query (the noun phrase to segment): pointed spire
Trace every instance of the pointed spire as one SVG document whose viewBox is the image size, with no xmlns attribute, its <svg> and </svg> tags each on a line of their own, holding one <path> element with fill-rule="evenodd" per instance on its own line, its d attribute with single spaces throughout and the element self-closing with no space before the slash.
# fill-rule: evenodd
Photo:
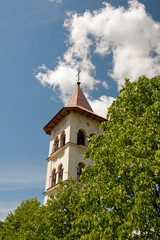
<svg viewBox="0 0 160 240">
<path fill-rule="evenodd" d="M 78 107 L 78 106 L 90 111 L 93 112 L 93 111 L 84 94 L 81 88 L 80 87 L 80 81 L 77 82 L 77 87 L 75 91 L 69 101 L 67 105 L 65 106 L 68 107 Z M 78 75 L 78 79 L 79 81 L 79 77 Z"/>
</svg>

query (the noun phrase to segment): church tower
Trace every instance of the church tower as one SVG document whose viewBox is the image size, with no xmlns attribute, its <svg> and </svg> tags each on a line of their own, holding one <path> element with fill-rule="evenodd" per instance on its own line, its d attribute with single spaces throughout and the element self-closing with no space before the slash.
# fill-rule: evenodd
<svg viewBox="0 0 160 240">
<path fill-rule="evenodd" d="M 49 155 L 47 159 L 48 164 L 47 168 L 46 185 L 44 195 L 45 196 L 44 205 L 48 199 L 50 195 L 54 195 L 59 187 L 60 180 L 69 181 L 70 176 L 74 178 L 78 181 L 83 169 L 86 165 L 94 164 L 94 162 L 89 159 L 83 159 L 83 152 L 88 144 L 88 139 L 95 134 L 99 134 L 99 127 L 101 122 L 106 121 L 106 118 L 101 117 L 94 113 L 83 92 L 80 86 L 80 82 L 78 80 L 76 89 L 72 96 L 67 105 L 60 110 L 47 124 L 44 128 L 44 130 L 50 137 Z"/>
</svg>

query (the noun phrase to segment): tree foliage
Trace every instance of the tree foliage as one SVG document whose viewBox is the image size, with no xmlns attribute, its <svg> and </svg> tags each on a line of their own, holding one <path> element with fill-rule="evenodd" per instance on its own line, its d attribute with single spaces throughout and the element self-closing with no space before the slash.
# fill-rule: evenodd
<svg viewBox="0 0 160 240">
<path fill-rule="evenodd" d="M 101 232 L 103 237 L 109 239 L 129 239 L 133 238 L 134 233 L 139 233 L 139 238 L 156 239 L 160 238 L 160 146 L 160 76 L 149 79 L 143 76 L 137 82 L 131 83 L 127 78 L 124 86 L 116 100 L 108 110 L 108 121 L 102 124 L 106 131 L 98 136 L 93 137 L 86 152 L 86 157 L 90 157 L 96 162 L 95 166 L 88 167 L 83 176 L 84 182 L 89 180 L 88 186 L 85 186 L 86 191 L 81 191 L 87 201 L 88 189 L 91 193 L 95 189 L 98 193 L 95 201 L 95 205 L 98 201 L 100 207 L 98 211 L 93 213 L 93 216 L 98 216 L 100 211 L 105 213 L 105 224 Z M 95 231 L 95 225 L 92 230 Z"/>
<path fill-rule="evenodd" d="M 9 214 L 4 223 L 0 223 L 0 239 L 7 240 L 22 239 L 26 240 L 65 239 L 97 240 L 102 239 L 160 239 L 160 133 L 160 76 L 149 79 L 142 75 L 137 81 L 132 83 L 127 79 L 119 95 L 108 110 L 108 121 L 104 123 L 100 126 L 106 130 L 99 135 L 91 137 L 89 145 L 85 152 L 85 158 L 89 157 L 95 161 L 95 165 L 86 167 L 81 176 L 81 183 L 77 183 L 73 180 L 69 183 L 62 183 L 60 189 L 55 198 L 51 199 L 46 206 L 41 206 L 37 199 L 27 200 L 23 202 L 14 212 Z"/>
<path fill-rule="evenodd" d="M 6 217 L 5 221 L 0 229 L 0 239 L 11 240 L 25 239 L 27 240 L 32 239 L 32 237 L 35 227 L 36 227 L 37 213 L 39 210 L 40 202 L 36 198 L 28 200 L 25 201 L 22 201 L 21 205 L 17 207 L 13 214 L 12 212 Z"/>
<path fill-rule="evenodd" d="M 55 240 L 65 239 L 69 234 L 72 228 L 72 223 L 75 222 L 78 203 L 80 198 L 79 183 L 72 179 L 71 178 L 70 183 L 68 182 L 61 183 L 61 187 L 56 195 L 56 197 L 49 200 L 47 206 L 42 206 L 40 210 L 42 213 L 43 218 L 42 220 L 38 222 L 37 231 L 36 237 L 33 239 L 51 240 Z M 40 234 L 41 232 L 41 238 L 40 236 L 39 232 Z M 70 239 L 72 238 L 67 238 Z"/>
</svg>

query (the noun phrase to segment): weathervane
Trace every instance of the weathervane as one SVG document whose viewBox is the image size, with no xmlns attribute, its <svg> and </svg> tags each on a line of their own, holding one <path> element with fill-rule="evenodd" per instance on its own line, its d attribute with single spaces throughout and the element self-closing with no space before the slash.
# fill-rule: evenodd
<svg viewBox="0 0 160 240">
<path fill-rule="evenodd" d="M 80 83 L 80 76 L 81 70 L 78 70 L 78 74 L 77 75 L 78 79 L 77 84 L 79 87 Z"/>
</svg>

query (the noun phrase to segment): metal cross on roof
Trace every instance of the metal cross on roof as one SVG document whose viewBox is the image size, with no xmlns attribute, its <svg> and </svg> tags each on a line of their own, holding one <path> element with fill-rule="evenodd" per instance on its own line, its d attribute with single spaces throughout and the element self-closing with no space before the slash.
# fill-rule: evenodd
<svg viewBox="0 0 160 240">
<path fill-rule="evenodd" d="M 79 86 L 81 82 L 80 81 L 80 76 L 81 70 L 78 70 L 78 74 L 77 75 L 78 79 L 77 84 Z"/>
</svg>

